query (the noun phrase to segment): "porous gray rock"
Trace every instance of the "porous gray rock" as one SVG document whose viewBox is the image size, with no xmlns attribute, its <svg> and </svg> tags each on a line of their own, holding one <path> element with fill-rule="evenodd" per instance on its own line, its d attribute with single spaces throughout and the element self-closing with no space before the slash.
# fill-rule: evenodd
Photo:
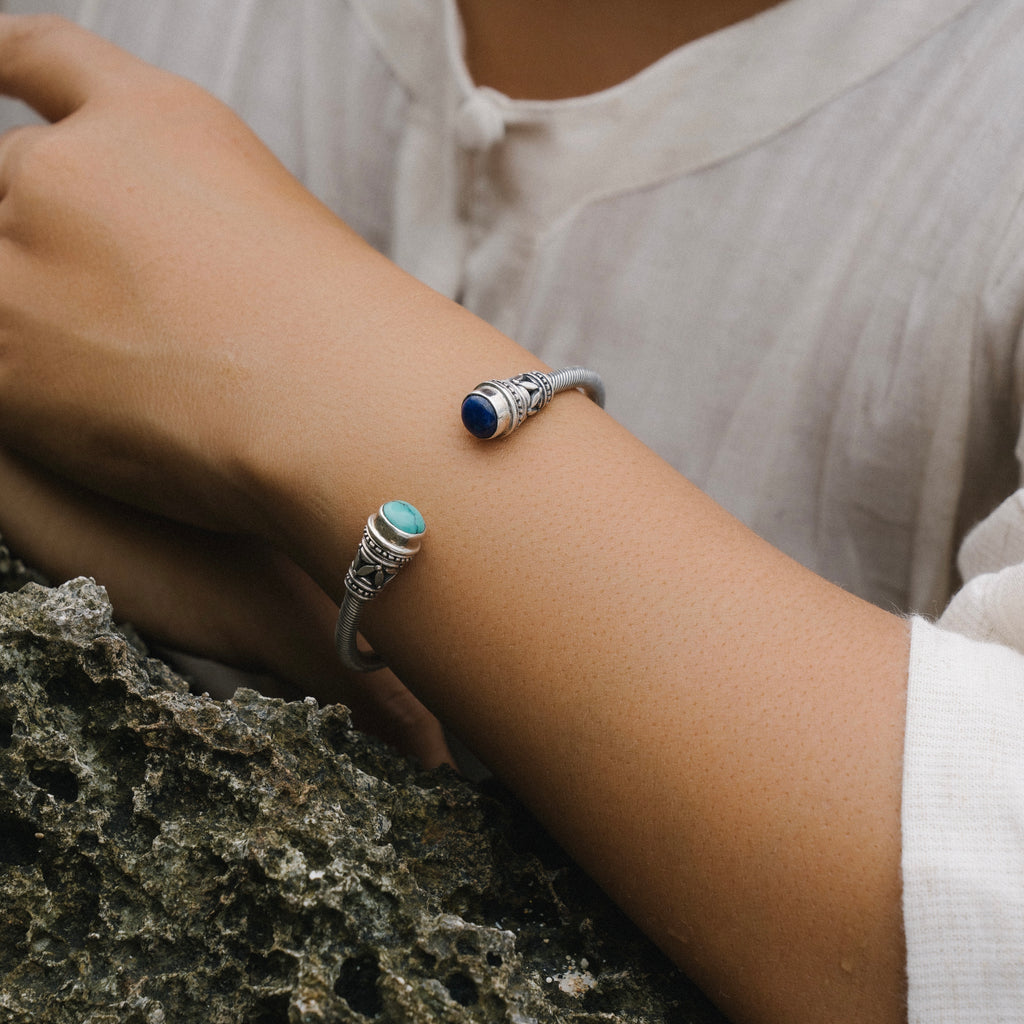
<svg viewBox="0 0 1024 1024">
<path fill-rule="evenodd" d="M 224 703 L 190 692 L 187 682 L 114 624 L 103 588 L 86 579 L 49 589 L 0 551 L 0 621 L 0 1021 L 9 1024 L 229 1024 L 432 1022 L 719 1024 L 724 1019 L 664 960 L 504 792 L 470 784 L 448 770 L 425 772 L 352 729 L 345 708 L 268 699 L 246 689 Z"/>
</svg>

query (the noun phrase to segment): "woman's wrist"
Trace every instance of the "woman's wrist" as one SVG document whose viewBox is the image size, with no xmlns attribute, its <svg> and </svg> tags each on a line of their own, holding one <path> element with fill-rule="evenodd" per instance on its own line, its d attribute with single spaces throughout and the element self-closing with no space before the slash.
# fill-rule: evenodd
<svg viewBox="0 0 1024 1024">
<path fill-rule="evenodd" d="M 297 344 L 305 363 L 296 360 L 289 369 L 293 382 L 274 390 L 282 405 L 264 415 L 260 440 L 249 446 L 244 465 L 261 533 L 284 546 L 337 600 L 342 592 L 342 580 L 368 515 L 392 498 L 431 502 L 431 496 L 474 491 L 473 467 L 487 458 L 460 423 L 461 398 L 482 378 L 544 365 L 494 328 L 412 278 L 377 253 L 358 252 L 341 255 L 330 272 L 333 289 L 323 313 L 304 315 L 316 340 Z"/>
</svg>

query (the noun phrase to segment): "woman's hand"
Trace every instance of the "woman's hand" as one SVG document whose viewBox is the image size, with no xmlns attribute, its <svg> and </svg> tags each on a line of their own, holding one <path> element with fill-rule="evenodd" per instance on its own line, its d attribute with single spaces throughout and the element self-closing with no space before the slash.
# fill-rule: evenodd
<svg viewBox="0 0 1024 1024">
<path fill-rule="evenodd" d="M 56 581 L 87 574 L 106 586 L 119 618 L 133 622 L 145 635 L 172 648 L 273 677 L 281 695 L 293 699 L 312 694 L 323 704 L 339 701 L 350 707 L 356 725 L 430 767 L 453 762 L 439 723 L 388 669 L 364 676 L 345 671 L 340 664 L 331 641 L 337 608 L 333 601 L 287 558 L 255 539 L 184 526 L 95 495 L 59 479 L 0 448 L 0 531 L 17 552 Z"/>
<path fill-rule="evenodd" d="M 194 523 L 233 530 L 254 528 L 242 461 L 275 428 L 270 390 L 289 387 L 289 367 L 315 361 L 316 311 L 339 271 L 339 256 L 370 252 L 367 247 L 296 182 L 231 111 L 195 85 L 138 61 L 107 42 L 59 19 L 0 16 L 0 91 L 22 98 L 55 123 L 17 129 L 0 138 L 0 433 L 5 443 L 93 487 Z"/>
<path fill-rule="evenodd" d="M 266 671 L 323 700 L 343 699 L 360 725 L 431 765 L 450 760 L 438 723 L 391 672 L 361 678 L 341 671 L 331 641 L 336 605 L 305 574 L 274 549 L 239 534 L 265 532 L 248 471 L 274 443 L 298 451 L 306 437 L 292 434 L 294 405 L 337 415 L 336 390 L 320 385 L 319 367 L 339 355 L 328 351 L 346 318 L 336 299 L 343 270 L 357 282 L 362 265 L 382 260 L 302 187 L 229 109 L 197 86 L 139 61 L 106 41 L 58 18 L 0 16 L 0 91 L 21 98 L 54 123 L 17 129 L 0 138 L 0 438 L 32 462 L 0 458 L 0 528 L 38 565 L 58 577 L 87 572 L 108 586 L 117 609 L 151 635 L 190 652 Z M 39 472 L 38 464 L 129 504 L 109 503 Z"/>
</svg>

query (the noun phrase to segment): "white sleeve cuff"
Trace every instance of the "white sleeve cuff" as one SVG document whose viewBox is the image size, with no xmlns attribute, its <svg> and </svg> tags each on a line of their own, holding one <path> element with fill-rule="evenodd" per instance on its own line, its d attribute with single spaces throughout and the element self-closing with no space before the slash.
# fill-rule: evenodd
<svg viewBox="0 0 1024 1024">
<path fill-rule="evenodd" d="M 902 806 L 904 914 L 907 941 L 910 1024 L 994 1024 L 1024 1020 L 1024 655 L 1007 648 L 973 640 L 915 618 L 912 635 Z"/>
</svg>

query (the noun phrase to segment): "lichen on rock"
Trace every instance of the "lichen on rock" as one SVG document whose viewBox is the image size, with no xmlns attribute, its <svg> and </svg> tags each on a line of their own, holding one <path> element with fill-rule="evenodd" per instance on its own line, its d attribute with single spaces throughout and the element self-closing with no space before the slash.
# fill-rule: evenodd
<svg viewBox="0 0 1024 1024">
<path fill-rule="evenodd" d="M 344 707 L 269 699 L 247 689 L 222 702 L 191 693 L 187 682 L 115 626 L 104 589 L 83 578 L 53 589 L 14 576 L 10 557 L 1 573 L 0 630 L 0 1019 L 6 1024 L 245 1024 L 407 1022 L 667 1022 L 719 1023 L 722 1019 L 649 944 L 502 790 L 471 785 L 448 770 L 425 772 L 354 730 Z"/>
</svg>

